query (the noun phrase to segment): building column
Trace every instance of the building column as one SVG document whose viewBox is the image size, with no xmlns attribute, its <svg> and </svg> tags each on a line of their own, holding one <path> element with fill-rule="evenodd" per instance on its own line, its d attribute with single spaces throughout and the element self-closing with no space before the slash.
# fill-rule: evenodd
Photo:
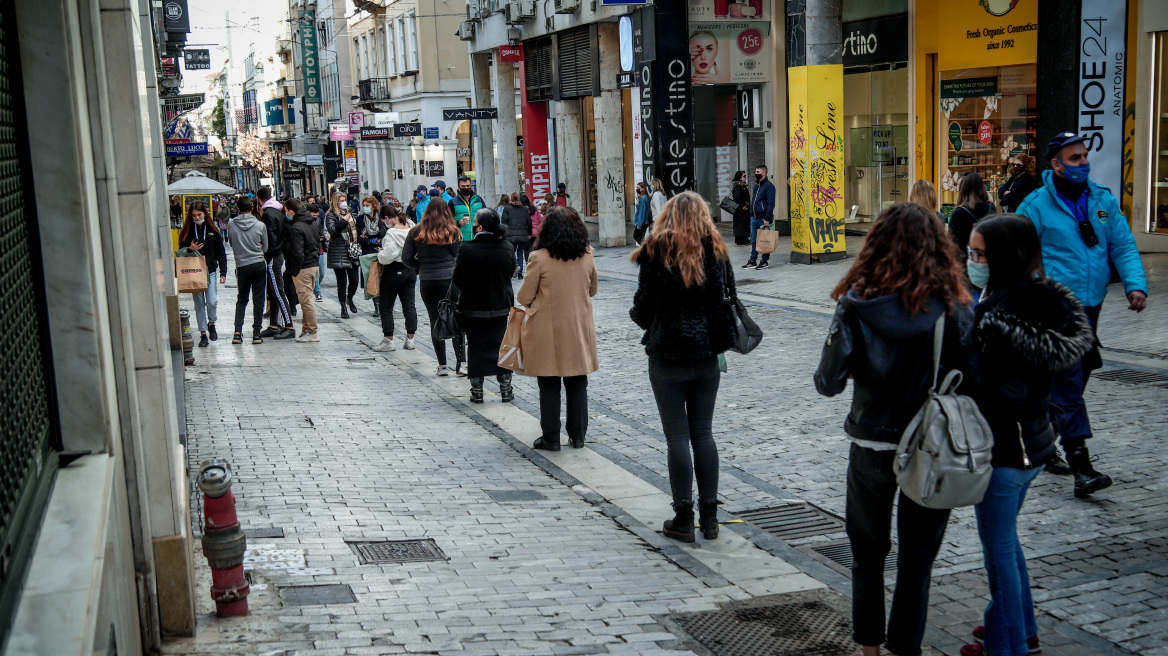
<svg viewBox="0 0 1168 656">
<path fill-rule="evenodd" d="M 496 137 L 498 169 L 498 192 L 510 194 L 520 192 L 519 171 L 520 164 L 517 160 L 517 141 L 514 76 L 514 63 L 500 61 L 497 48 L 493 54 L 493 78 L 498 114 L 496 129 Z"/>
<path fill-rule="evenodd" d="M 494 148 L 494 122 L 487 120 L 479 120 L 472 123 L 472 138 L 477 194 L 490 204 L 499 197 L 496 193 L 496 178 Z M 485 108 L 491 106 L 490 54 L 471 54 L 471 65 L 473 104 L 475 108 Z M 473 133 L 477 129 L 477 138 Z"/>
<path fill-rule="evenodd" d="M 598 24 L 601 94 L 594 99 L 594 111 L 598 180 L 598 215 L 600 245 L 605 247 L 622 246 L 626 244 L 626 205 L 627 197 L 624 181 L 624 135 L 621 96 L 621 92 L 617 85 L 617 76 L 620 71 L 620 50 L 618 24 L 614 22 L 603 22 Z"/>
<path fill-rule="evenodd" d="M 585 194 L 585 164 L 582 146 L 581 104 L 579 98 L 557 101 L 557 117 L 558 128 L 556 138 L 557 146 L 558 182 L 566 185 L 567 192 L 574 198 L 569 204 L 579 210 Z"/>
</svg>

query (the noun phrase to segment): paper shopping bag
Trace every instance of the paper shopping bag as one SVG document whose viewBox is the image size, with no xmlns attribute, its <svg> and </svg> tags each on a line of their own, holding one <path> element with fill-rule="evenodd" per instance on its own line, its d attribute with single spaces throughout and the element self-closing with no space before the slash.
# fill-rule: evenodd
<svg viewBox="0 0 1168 656">
<path fill-rule="evenodd" d="M 758 253 L 767 254 L 773 253 L 777 250 L 779 241 L 779 231 L 772 229 L 760 229 L 757 231 L 756 242 L 756 249 Z"/>
<path fill-rule="evenodd" d="M 527 315 L 524 309 L 517 307 L 511 307 L 507 328 L 499 350 L 498 366 L 519 373 L 525 373 L 520 336 Z"/>
<path fill-rule="evenodd" d="M 207 291 L 208 285 L 207 263 L 203 255 L 197 255 L 197 251 L 192 251 L 188 249 L 180 249 L 177 253 L 175 261 L 175 271 L 177 282 L 177 292 L 182 293 L 197 293 Z"/>
<path fill-rule="evenodd" d="M 380 295 L 380 281 L 382 273 L 382 266 L 379 261 L 373 260 L 370 264 L 366 281 L 365 293 L 367 297 L 376 297 Z"/>
</svg>

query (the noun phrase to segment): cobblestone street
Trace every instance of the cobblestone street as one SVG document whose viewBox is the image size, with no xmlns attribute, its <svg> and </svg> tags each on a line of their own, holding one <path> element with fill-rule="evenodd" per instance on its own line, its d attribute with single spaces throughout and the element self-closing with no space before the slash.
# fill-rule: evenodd
<svg viewBox="0 0 1168 656">
<path fill-rule="evenodd" d="M 361 313 L 342 323 L 332 287 L 326 290 L 319 344 L 230 345 L 228 319 L 210 348 L 196 350 L 197 363 L 185 370 L 189 468 L 214 455 L 233 464 L 241 522 L 250 532 L 248 566 L 254 577 L 249 618 L 216 619 L 208 596 L 209 570 L 196 552 L 200 605 L 196 637 L 168 643 L 167 653 L 346 654 L 612 654 L 704 653 L 669 617 L 753 599 L 783 599 L 819 588 L 846 609 L 847 570 L 824 554 L 845 535 L 830 516 L 843 517 L 847 443 L 841 428 L 850 395 L 825 400 L 811 383 L 832 306 L 827 294 L 851 261 L 807 267 L 785 265 L 778 256 L 769 271 L 739 271 L 739 290 L 767 337 L 751 356 L 729 355 L 714 427 L 720 450 L 723 539 L 682 547 L 655 533 L 668 512 L 665 443 L 648 381 L 639 330 L 627 317 L 636 275 L 625 247 L 597 252 L 602 284 L 594 303 L 602 369 L 590 378 L 590 442 L 584 451 L 534 452 L 528 446 L 538 434 L 536 381 L 517 375 L 515 407 L 501 406 L 489 381 L 486 406 L 471 407 L 464 378 L 435 378 L 428 338 L 415 351 L 371 352 L 381 333 L 369 301 L 358 301 Z M 1097 436 L 1091 445 L 1100 470 L 1115 477 L 1115 486 L 1083 502 L 1071 498 L 1071 479 L 1044 474 L 1036 481 L 1018 524 L 1031 566 L 1044 653 L 1168 656 L 1168 495 L 1165 483 L 1168 387 L 1094 379 L 1086 394 Z M 980 620 L 988 596 L 972 509 L 955 511 L 935 572 L 927 652 L 955 654 Z M 1145 258 L 1152 286 L 1148 311 L 1136 317 L 1113 288 L 1100 324 L 1106 368 L 1168 373 L 1165 326 L 1168 257 Z M 803 503 L 823 510 L 828 527 L 816 535 L 779 538 L 736 516 Z M 353 542 L 431 538 L 445 559 L 401 564 L 361 564 Z M 348 584 L 352 603 L 294 605 L 305 584 Z M 220 317 L 229 317 L 236 291 L 233 286 L 220 294 Z M 196 532 L 202 520 L 197 493 L 191 496 Z M 746 261 L 742 247 L 731 247 L 734 263 Z"/>
</svg>

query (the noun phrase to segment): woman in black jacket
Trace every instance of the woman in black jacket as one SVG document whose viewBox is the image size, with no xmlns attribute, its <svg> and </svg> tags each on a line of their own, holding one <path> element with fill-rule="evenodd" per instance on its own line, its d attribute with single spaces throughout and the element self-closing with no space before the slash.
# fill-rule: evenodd
<svg viewBox="0 0 1168 656">
<path fill-rule="evenodd" d="M 349 244 L 359 244 L 356 222 L 351 212 L 345 195 L 339 193 L 332 196 L 330 208 L 326 215 L 325 222 L 329 240 L 327 255 L 327 266 L 333 270 L 336 277 L 338 299 L 341 306 L 341 318 L 350 318 L 349 311 L 357 312 L 353 298 L 357 289 L 360 269 L 359 264 L 350 254 Z"/>
<path fill-rule="evenodd" d="M 498 381 L 502 403 L 513 401 L 512 372 L 497 366 L 499 351 L 507 326 L 510 309 L 515 303 L 511 279 L 514 266 L 514 247 L 503 238 L 506 231 L 494 209 L 479 209 L 474 218 L 475 237 L 471 242 L 462 242 L 451 280 L 459 291 L 459 312 L 461 324 L 467 339 L 467 372 L 471 386 L 471 403 L 482 403 L 484 377 L 494 375 Z"/>
<path fill-rule="evenodd" d="M 520 194 L 514 192 L 510 198 L 510 203 L 503 208 L 502 216 L 497 216 L 505 229 L 505 238 L 513 246 L 514 256 L 513 260 L 514 268 L 514 274 L 521 280 L 526 272 L 527 257 L 531 250 L 531 239 L 533 231 L 533 224 L 530 211 L 523 206 Z"/>
<path fill-rule="evenodd" d="M 899 493 L 892 466 L 901 434 L 925 401 L 934 375 L 932 370 L 933 329 L 939 318 L 945 317 L 941 370 L 962 369 L 965 381 L 972 381 L 972 310 L 953 243 L 933 211 L 913 202 L 888 207 L 877 219 L 852 267 L 832 293 L 838 303 L 815 377 L 818 392 L 831 397 L 844 391 L 848 380 L 853 379 L 853 399 L 843 428 L 852 441 L 847 478 L 846 527 L 853 555 L 853 637 L 865 656 L 879 656 L 881 643 L 898 656 L 919 656 L 926 618 L 932 565 L 943 539 L 950 511 L 925 508 L 899 494 L 897 582 L 886 632 L 884 606 L 884 561 L 890 549 L 892 506 Z"/>
<path fill-rule="evenodd" d="M 982 656 L 986 654 L 1024 654 L 1038 650 L 1039 644 L 1027 569 L 1016 527 L 1017 517 L 1029 487 L 1055 452 L 1055 435 L 1051 424 L 1050 397 L 1055 375 L 1072 367 L 1095 343 L 1084 308 L 1065 287 L 1044 276 L 1040 239 L 1033 224 L 1024 217 L 1005 215 L 980 222 L 970 237 L 969 268 L 974 284 L 984 289 L 976 311 L 975 338 L 978 350 L 978 382 L 973 394 L 993 433 L 992 477 L 983 499 L 975 508 L 991 596 L 984 624 L 973 632 L 985 644 L 971 644 L 961 650 L 963 656 Z"/>
<path fill-rule="evenodd" d="M 745 171 L 740 170 L 734 174 L 730 195 L 732 199 L 739 205 L 733 216 L 733 233 L 736 245 L 750 245 L 750 191 L 745 180 Z"/>
<path fill-rule="evenodd" d="M 1024 152 L 1013 157 L 1009 170 L 1010 176 L 998 191 L 999 204 L 1004 212 L 1013 213 L 1026 197 L 1039 186 L 1035 177 L 1033 159 Z"/>
<path fill-rule="evenodd" d="M 986 216 L 996 213 L 996 208 L 989 198 L 984 182 L 980 175 L 976 173 L 969 173 L 962 178 L 959 187 L 958 204 L 949 217 L 949 232 L 956 246 L 961 263 L 964 264 L 970 235 L 974 225 L 978 221 Z"/>
<path fill-rule="evenodd" d="M 438 303 L 452 292 L 452 280 L 456 257 L 462 244 L 461 231 L 455 223 L 448 204 L 440 202 L 430 202 L 425 208 L 421 223 L 410 231 L 403 247 L 402 262 L 416 271 L 420 282 L 419 291 L 432 326 L 437 317 Z M 437 376 L 448 376 L 445 340 L 432 340 L 435 356 L 438 362 Z M 452 340 L 456 358 L 456 375 L 467 375 L 462 339 L 461 335 Z"/>
<path fill-rule="evenodd" d="M 189 248 L 202 254 L 206 258 L 207 282 L 207 291 L 192 293 L 200 336 L 199 347 L 208 347 L 209 340 L 217 340 L 217 332 L 215 326 L 217 319 L 217 302 L 216 271 L 220 272 L 219 284 L 226 284 L 226 251 L 223 239 L 214 221 L 209 219 L 210 216 L 204 203 L 196 201 L 191 204 L 179 236 L 179 248 Z"/>
<path fill-rule="evenodd" d="M 664 535 L 683 542 L 694 542 L 693 477 L 697 478 L 700 525 L 705 539 L 715 539 L 718 532 L 717 515 L 718 454 L 711 430 L 720 376 L 718 356 L 733 345 L 733 326 L 723 298 L 737 295 L 726 248 L 703 198 L 692 192 L 684 192 L 669 200 L 643 242 L 630 258 L 640 266 L 639 283 L 629 315 L 645 332 L 642 342 L 649 357 L 649 377 L 667 439 L 668 465 L 675 517 L 664 524 Z"/>
</svg>

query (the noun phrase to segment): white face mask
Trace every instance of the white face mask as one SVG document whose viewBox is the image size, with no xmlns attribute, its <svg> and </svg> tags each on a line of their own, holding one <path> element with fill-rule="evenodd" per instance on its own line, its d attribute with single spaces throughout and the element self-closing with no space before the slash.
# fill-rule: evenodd
<svg viewBox="0 0 1168 656">
<path fill-rule="evenodd" d="M 205 223 L 205 219 L 194 219 L 194 223 L 197 225 L 202 225 Z"/>
</svg>

